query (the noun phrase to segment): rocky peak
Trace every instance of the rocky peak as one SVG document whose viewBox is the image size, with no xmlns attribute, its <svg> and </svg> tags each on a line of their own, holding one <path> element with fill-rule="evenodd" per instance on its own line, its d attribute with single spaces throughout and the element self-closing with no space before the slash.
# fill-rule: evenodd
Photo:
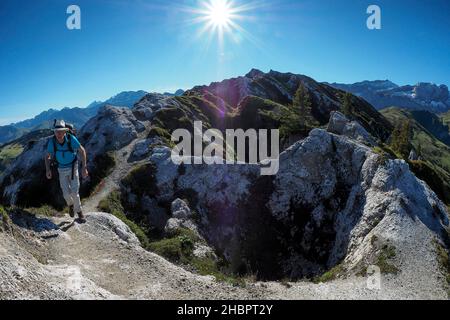
<svg viewBox="0 0 450 320">
<path fill-rule="evenodd" d="M 425 102 L 429 102 L 434 101 L 446 103 L 449 98 L 449 93 L 447 85 L 438 85 L 430 83 L 425 83 L 421 82 L 416 85 L 413 90 L 414 94 L 414 98 L 421 100 Z"/>
<path fill-rule="evenodd" d="M 365 99 L 379 110 L 387 107 L 394 106 L 417 110 L 426 110 L 434 112 L 444 112 L 450 109 L 450 103 L 448 87 L 445 85 L 438 85 L 430 83 L 426 83 L 422 82 L 415 85 L 410 85 L 398 86 L 389 81 L 376 80 L 378 81 L 367 81 L 351 84 L 331 84 L 333 87 L 347 91 L 359 96 Z"/>
<path fill-rule="evenodd" d="M 257 69 L 254 68 L 249 71 L 251 72 L 248 72 L 245 76 L 245 77 L 253 79 L 264 75 L 264 72 L 261 71 Z"/>
<path fill-rule="evenodd" d="M 346 136 L 361 143 L 366 144 L 370 146 L 375 146 L 376 144 L 374 139 L 367 131 L 367 130 L 356 121 L 351 121 L 346 118 L 342 113 L 336 111 L 331 113 L 330 120 L 327 129 L 328 132 L 334 133 L 340 135 Z"/>
<path fill-rule="evenodd" d="M 80 139 L 81 141 L 92 156 L 113 150 L 117 150 L 126 145 L 136 138 L 138 133 L 143 131 L 145 128 L 144 124 L 137 120 L 133 113 L 129 108 L 115 107 L 110 105 L 106 105 L 100 109 L 95 117 L 91 118 L 79 132 Z"/>
<path fill-rule="evenodd" d="M 172 97 L 165 95 L 157 93 L 150 93 L 146 95 L 135 104 L 132 110 L 135 116 L 140 120 L 150 120 L 155 112 L 168 105 L 175 101 Z"/>
</svg>

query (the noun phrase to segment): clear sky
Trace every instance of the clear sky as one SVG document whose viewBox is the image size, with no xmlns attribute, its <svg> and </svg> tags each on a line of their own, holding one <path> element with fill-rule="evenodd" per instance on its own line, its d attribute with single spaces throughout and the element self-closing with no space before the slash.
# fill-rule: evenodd
<svg viewBox="0 0 450 320">
<path fill-rule="evenodd" d="M 206 0 L 97 0 L 0 0 L 0 125 L 31 117 L 49 108 L 84 107 L 94 100 L 104 100 L 124 90 L 173 91 L 245 74 L 252 68 L 305 74 L 319 81 L 350 83 L 365 80 L 388 79 L 400 85 L 427 82 L 450 85 L 450 0 L 415 1 L 411 0 L 293 0 L 234 0 L 230 7 L 244 9 L 227 18 L 241 27 L 224 32 L 223 41 L 219 41 L 218 32 L 210 30 L 200 33 L 208 21 L 193 21 L 203 15 L 194 9 L 204 8 Z M 375 3 L 381 8 L 382 30 L 370 30 L 366 27 L 367 7 Z M 66 26 L 67 8 L 71 3 L 81 7 L 81 30 L 68 30 Z"/>
</svg>

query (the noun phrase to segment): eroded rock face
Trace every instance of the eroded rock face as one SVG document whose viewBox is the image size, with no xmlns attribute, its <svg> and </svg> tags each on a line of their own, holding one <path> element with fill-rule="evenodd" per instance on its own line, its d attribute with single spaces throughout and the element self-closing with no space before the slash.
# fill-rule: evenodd
<svg viewBox="0 0 450 320">
<path fill-rule="evenodd" d="M 449 93 L 447 85 L 441 85 L 439 86 L 434 84 L 428 83 L 418 83 L 414 88 L 413 93 L 414 91 L 414 97 L 417 99 L 428 102 L 432 101 L 436 101 L 446 103 L 449 98 Z"/>
<path fill-rule="evenodd" d="M 0 177 L 0 196 L 3 204 L 18 205 L 31 207 L 32 206 L 38 206 L 48 203 L 52 204 L 56 207 L 64 207 L 64 200 L 59 191 L 59 183 L 57 179 L 47 180 L 46 175 L 44 157 L 46 153 L 48 141 L 52 137 L 46 137 L 40 139 L 32 144 L 28 145 L 25 149 L 8 167 Z"/>
<path fill-rule="evenodd" d="M 352 268 L 359 266 L 366 255 L 360 252 L 362 245 L 369 253 L 372 249 L 369 235 L 378 226 L 391 219 L 400 216 L 405 219 L 419 220 L 426 229 L 439 236 L 443 227 L 449 225 L 445 207 L 425 183 L 417 179 L 410 171 L 407 164 L 400 160 L 385 160 L 368 146 L 373 139 L 362 129 L 336 113 L 330 129 L 349 135 L 339 135 L 320 129 L 313 130 L 307 138 L 298 142 L 281 154 L 279 174 L 272 177 L 260 177 L 259 165 L 176 165 L 170 160 L 170 148 L 155 148 L 150 159 L 153 165 L 154 188 L 160 192 L 153 195 L 156 203 L 169 205 L 175 198 L 187 198 L 192 208 L 199 213 L 198 230 L 218 252 L 224 255 L 236 271 L 257 270 L 260 277 L 272 279 L 285 276 L 296 278 L 315 275 L 344 261 Z M 169 221 L 168 225 L 176 226 L 175 221 Z M 397 222 L 399 229 L 403 222 Z"/>
<path fill-rule="evenodd" d="M 89 120 L 79 133 L 80 141 L 84 146 L 87 152 L 90 156 L 90 160 L 94 159 L 97 155 L 106 153 L 106 152 L 119 149 L 127 145 L 132 141 L 137 138 L 138 133 L 144 131 L 145 127 L 143 123 L 137 120 L 132 111 L 128 108 L 122 108 L 110 106 L 106 106 L 101 109 L 95 117 Z"/>
<path fill-rule="evenodd" d="M 171 218 L 167 222 L 164 228 L 164 230 L 167 234 L 171 235 L 175 234 L 178 229 L 183 228 L 189 229 L 198 234 L 197 227 L 192 219 L 192 213 L 189 207 L 186 202 L 180 199 L 177 199 L 172 202 L 171 207 Z"/>
<path fill-rule="evenodd" d="M 336 134 L 345 136 L 364 144 L 375 147 L 376 143 L 370 134 L 356 121 L 349 121 L 344 115 L 339 112 L 332 112 L 330 118 L 329 125 L 328 123 L 327 131 Z"/>
<path fill-rule="evenodd" d="M 143 97 L 140 101 L 135 104 L 133 108 L 133 112 L 137 119 L 142 121 L 147 120 L 151 120 L 155 112 L 169 105 L 175 101 L 172 97 L 169 97 L 165 95 L 154 93 L 150 93 Z"/>
<path fill-rule="evenodd" d="M 171 207 L 172 215 L 174 218 L 183 219 L 189 219 L 192 215 L 191 211 L 187 204 L 183 200 L 179 199 L 176 199 L 176 200 L 172 202 Z"/>
<path fill-rule="evenodd" d="M 111 214 L 98 212 L 90 216 L 90 223 L 89 227 L 96 228 L 102 227 L 110 230 L 121 240 L 128 244 L 136 246 L 140 245 L 139 241 L 135 234 L 131 231 L 129 227 L 119 219 Z"/>
</svg>

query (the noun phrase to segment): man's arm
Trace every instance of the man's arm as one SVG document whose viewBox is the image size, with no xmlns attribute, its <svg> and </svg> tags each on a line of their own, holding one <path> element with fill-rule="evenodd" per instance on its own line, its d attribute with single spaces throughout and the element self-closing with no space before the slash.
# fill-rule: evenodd
<svg viewBox="0 0 450 320">
<path fill-rule="evenodd" d="M 87 177 L 88 176 L 87 163 L 87 158 L 86 151 L 83 146 L 80 145 L 79 152 L 81 154 L 82 160 L 82 175 L 83 177 Z"/>
<path fill-rule="evenodd" d="M 85 168 L 87 167 L 87 155 L 85 150 L 83 146 L 80 146 L 79 151 L 82 157 L 82 167 Z"/>
</svg>

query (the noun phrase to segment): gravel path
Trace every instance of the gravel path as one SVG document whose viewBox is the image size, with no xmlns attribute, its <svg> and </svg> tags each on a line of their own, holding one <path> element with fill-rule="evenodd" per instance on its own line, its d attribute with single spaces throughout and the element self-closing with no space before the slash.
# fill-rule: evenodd
<svg viewBox="0 0 450 320">
<path fill-rule="evenodd" d="M 51 249 L 55 253 L 55 263 L 59 265 L 74 265 L 80 268 L 81 273 L 99 286 L 116 296 L 129 299 L 222 299 L 227 298 L 248 299 L 262 297 L 261 293 L 216 282 L 212 277 L 205 277 L 192 274 L 174 265 L 157 255 L 149 252 L 140 247 L 137 239 L 126 242 L 121 239 L 108 228 L 103 227 L 107 225 L 112 226 L 112 230 L 116 230 L 119 222 L 110 216 L 102 213 L 90 213 L 86 224 L 76 225 L 67 231 L 69 241 L 55 241 L 51 243 Z"/>
<path fill-rule="evenodd" d="M 213 277 L 193 274 L 140 247 L 138 240 L 120 220 L 107 213 L 87 213 L 87 223 L 79 224 L 67 216 L 45 220 L 49 230 L 45 230 L 37 233 L 29 230 L 16 230 L 15 238 L 0 232 L 0 299 L 18 298 L 27 299 L 152 299 L 263 299 L 264 289 L 252 285 L 246 288 L 238 287 L 216 281 Z"/>
<path fill-rule="evenodd" d="M 132 141 L 131 143 L 115 152 L 115 157 L 116 165 L 112 172 L 101 182 L 98 190 L 90 198 L 83 200 L 83 208 L 84 212 L 94 212 L 98 210 L 98 206 L 101 200 L 105 198 L 113 191 L 118 189 L 120 182 L 134 166 L 138 165 L 146 161 L 144 160 L 132 162 L 129 159 L 135 147 L 136 143 L 147 137 L 150 127 L 148 126 L 145 131 L 140 132 L 137 138 Z"/>
<path fill-rule="evenodd" d="M 417 274 L 412 270 L 414 266 L 399 275 L 382 275 L 380 289 L 369 289 L 366 277 L 354 277 L 317 284 L 308 281 L 290 282 L 249 282 L 243 287 L 235 287 L 226 283 L 218 282 L 211 276 L 202 276 L 189 272 L 142 248 L 134 234 L 118 219 L 107 213 L 92 212 L 87 214 L 87 223 L 79 224 L 67 216 L 50 218 L 39 218 L 39 225 L 44 229 L 38 232 L 16 227 L 13 236 L 7 233 L 0 233 L 0 299 L 188 299 L 286 299 L 290 300 L 307 299 L 447 299 L 445 290 L 430 287 L 426 272 L 420 280 L 408 279 Z"/>
</svg>

